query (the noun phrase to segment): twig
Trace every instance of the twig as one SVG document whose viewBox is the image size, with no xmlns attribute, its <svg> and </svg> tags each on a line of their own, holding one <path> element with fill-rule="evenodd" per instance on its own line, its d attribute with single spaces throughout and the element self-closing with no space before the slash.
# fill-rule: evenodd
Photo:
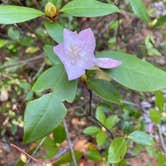
<svg viewBox="0 0 166 166">
<path fill-rule="evenodd" d="M 164 151 L 165 154 L 166 152 L 166 147 L 163 136 L 162 137 L 162 133 L 161 130 L 160 125 L 157 125 L 159 133 L 159 135 L 161 142 L 162 147 Z"/>
<path fill-rule="evenodd" d="M 34 156 L 38 151 L 45 141 L 47 137 L 47 136 L 43 138 L 35 149 L 31 155 L 32 156 Z M 31 158 L 28 158 L 30 159 L 26 162 L 25 166 L 27 165 L 31 162 Z"/>
<path fill-rule="evenodd" d="M 39 55 L 35 57 L 24 60 L 21 60 L 16 63 L 15 63 L 8 65 L 4 65 L 0 66 L 0 70 L 13 67 L 20 65 L 24 65 L 30 63 L 30 62 L 38 60 L 43 58 L 44 57 L 42 53 L 41 55 Z"/>
<path fill-rule="evenodd" d="M 45 63 L 44 61 L 41 65 L 41 66 L 37 72 L 33 77 L 32 79 L 33 81 L 36 80 L 36 79 L 40 74 L 44 68 L 45 64 Z"/>
<path fill-rule="evenodd" d="M 66 134 L 69 147 L 70 147 L 71 154 L 74 165 L 75 166 L 77 166 L 77 163 L 74 151 L 73 146 L 71 142 L 71 141 L 68 129 L 67 125 L 65 120 L 63 120 L 63 124 L 65 129 Z"/>
<path fill-rule="evenodd" d="M 89 119 L 92 121 L 97 123 L 96 124 L 100 127 L 103 127 L 106 131 L 111 137 L 111 139 L 114 139 L 114 136 L 110 129 L 109 129 L 104 125 L 97 119 L 94 117 L 90 117 L 93 119 Z"/>
<path fill-rule="evenodd" d="M 38 160 L 24 151 L 24 150 L 20 148 L 14 144 L 10 144 L 12 147 L 24 154 L 30 158 L 36 163 L 39 163 L 39 160 Z"/>
<path fill-rule="evenodd" d="M 93 95 L 92 97 L 92 92 L 89 88 L 88 90 L 89 94 L 89 115 L 92 116 L 93 116 L 92 103 L 92 99 Z"/>
</svg>

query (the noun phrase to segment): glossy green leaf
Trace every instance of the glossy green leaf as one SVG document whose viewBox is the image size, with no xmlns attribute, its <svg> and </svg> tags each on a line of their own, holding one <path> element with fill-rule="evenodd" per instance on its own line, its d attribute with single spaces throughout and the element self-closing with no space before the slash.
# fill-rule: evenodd
<svg viewBox="0 0 166 166">
<path fill-rule="evenodd" d="M 83 130 L 83 133 L 89 135 L 93 136 L 97 134 L 100 130 L 100 129 L 95 126 L 90 126 L 86 128 Z"/>
<path fill-rule="evenodd" d="M 66 73 L 64 68 L 62 64 L 60 64 L 50 68 L 44 72 L 39 76 L 37 80 L 34 84 L 32 88 L 32 90 L 36 92 L 40 92 L 47 89 L 52 89 L 58 93 L 59 93 L 59 96 L 57 97 L 61 98 L 61 101 L 67 100 L 65 101 L 71 102 L 74 100 L 77 88 L 77 80 L 69 81 L 68 81 Z"/>
<path fill-rule="evenodd" d="M 104 123 L 106 118 L 105 114 L 102 109 L 102 107 L 97 107 L 96 114 L 96 119 L 99 120 L 103 125 Z"/>
<path fill-rule="evenodd" d="M 95 79 L 91 80 L 89 80 L 87 81 L 88 85 L 89 88 L 94 91 L 97 95 L 101 97 L 107 101 L 112 103 L 116 103 L 119 104 L 121 100 L 121 96 L 119 92 L 118 91 L 115 86 L 113 86 L 111 82 L 103 80 Z"/>
<path fill-rule="evenodd" d="M 98 54 L 97 56 L 100 57 L 108 57 L 116 59 L 122 62 L 122 65 L 116 68 L 109 70 L 105 70 L 106 73 L 113 79 L 119 83 L 131 89 L 139 91 L 154 91 L 166 88 L 166 72 L 165 72 L 161 70 L 149 63 L 138 58 L 133 55 L 124 53 L 122 52 L 105 51 L 103 52 Z"/>
<path fill-rule="evenodd" d="M 155 97 L 156 97 L 155 102 L 156 107 L 157 106 L 160 111 L 163 111 L 165 100 L 163 93 L 161 91 L 157 91 Z"/>
<path fill-rule="evenodd" d="M 129 138 L 130 139 L 134 142 L 139 144 L 144 145 L 150 146 L 153 145 L 154 142 L 152 137 L 146 133 L 141 131 L 135 131 L 128 136 Z"/>
<path fill-rule="evenodd" d="M 137 16 L 142 20 L 147 23 L 150 21 L 150 17 L 149 16 L 147 10 L 143 1 L 144 0 L 129 0 L 129 1 L 134 12 L 136 16 Z"/>
<path fill-rule="evenodd" d="M 108 153 L 108 161 L 107 161 L 110 165 L 110 163 L 112 164 L 119 163 L 124 157 L 127 151 L 127 144 L 125 139 L 123 138 L 115 138 L 112 142 L 109 148 Z"/>
<path fill-rule="evenodd" d="M 154 123 L 159 124 L 161 120 L 160 119 L 160 112 L 154 109 L 152 109 L 149 114 L 150 119 L 154 122 Z"/>
<path fill-rule="evenodd" d="M 55 129 L 62 121 L 64 118 L 66 114 L 66 109 L 63 104 L 59 101 L 58 94 L 56 93 L 52 93 L 50 94 L 44 95 L 38 99 L 32 101 L 27 104 L 24 117 L 24 142 L 28 143 L 36 140 L 45 136 Z"/>
<path fill-rule="evenodd" d="M 51 38 L 57 42 L 58 43 L 62 42 L 63 38 L 63 33 L 64 27 L 62 26 L 58 23 L 50 22 L 46 22 L 45 25 L 45 27 L 48 33 L 51 37 Z"/>
<path fill-rule="evenodd" d="M 100 146 L 104 144 L 106 140 L 107 136 L 105 132 L 101 130 L 101 131 L 98 132 L 96 136 L 96 141 L 98 146 Z"/>
<path fill-rule="evenodd" d="M 101 155 L 98 151 L 94 150 L 89 150 L 88 149 L 87 154 L 88 159 L 95 161 L 101 161 L 102 160 L 102 156 Z"/>
<path fill-rule="evenodd" d="M 117 115 L 112 115 L 108 117 L 105 122 L 105 126 L 109 129 L 110 129 L 117 124 L 115 123 L 118 123 L 119 119 Z"/>
<path fill-rule="evenodd" d="M 83 17 L 95 17 L 107 15 L 114 13 L 120 12 L 119 11 L 119 10 L 115 5 L 101 2 L 100 1 L 92 0 L 73 0 L 69 2 L 60 10 L 64 13 L 72 16 Z"/>
<path fill-rule="evenodd" d="M 13 24 L 27 21 L 43 15 L 44 15 L 44 13 L 36 9 L 26 7 L 18 6 L 2 5 L 0 7 L 0 24 Z"/>
<path fill-rule="evenodd" d="M 55 46 L 49 45 L 45 45 L 44 47 L 44 51 L 46 55 L 53 65 L 61 64 L 60 60 L 59 59 L 53 51 L 53 47 Z"/>
</svg>

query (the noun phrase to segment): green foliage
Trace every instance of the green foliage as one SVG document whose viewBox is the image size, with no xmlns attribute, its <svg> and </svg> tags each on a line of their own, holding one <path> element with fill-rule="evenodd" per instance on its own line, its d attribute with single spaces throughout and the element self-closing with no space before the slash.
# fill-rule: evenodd
<svg viewBox="0 0 166 166">
<path fill-rule="evenodd" d="M 154 144 L 153 138 L 149 135 L 144 132 L 140 131 L 135 131 L 133 132 L 128 136 L 129 138 L 130 139 L 134 142 L 138 144 L 150 146 Z"/>
<path fill-rule="evenodd" d="M 100 57 L 108 57 L 116 59 L 121 61 L 122 63 L 122 65 L 117 68 L 112 69 L 105 72 L 110 76 L 110 77 L 119 83 L 131 89 L 139 91 L 154 91 L 166 88 L 166 72 L 163 71 L 155 67 L 149 63 L 140 59 L 139 59 L 133 55 L 128 54 L 121 52 L 105 51 L 103 52 L 98 54 L 97 56 Z"/>
<path fill-rule="evenodd" d="M 102 16 L 110 14 L 119 12 L 119 10 L 115 5 L 111 4 L 103 3 L 99 1 L 93 0 L 72 0 L 72 1 L 68 3 L 64 6 L 62 7 L 61 11 L 66 14 L 73 16 L 82 17 L 95 17 Z"/>
<path fill-rule="evenodd" d="M 55 46 L 49 45 L 45 45 L 44 47 L 44 51 L 46 55 L 50 61 L 53 65 L 56 65 L 61 63 L 57 56 L 56 57 L 53 51 L 53 47 Z"/>
<path fill-rule="evenodd" d="M 47 22 L 45 23 L 45 27 L 48 33 L 52 38 L 54 40 L 58 43 L 62 42 L 63 38 L 63 31 L 64 27 L 59 24 L 59 23 Z"/>
<path fill-rule="evenodd" d="M 97 161 L 101 161 L 102 160 L 102 156 L 101 155 L 98 151 L 94 150 L 88 150 L 87 152 L 87 156 L 90 160 Z"/>
<path fill-rule="evenodd" d="M 27 21 L 43 15 L 44 15 L 44 13 L 36 9 L 25 7 L 17 6 L 1 5 L 0 8 L 0 24 L 13 24 Z"/>
<path fill-rule="evenodd" d="M 105 122 L 105 126 L 109 129 L 113 129 L 111 128 L 113 127 L 118 123 L 119 119 L 117 115 L 112 115 L 108 117 Z"/>
<path fill-rule="evenodd" d="M 154 41 L 154 37 L 152 36 L 148 36 L 150 35 L 146 36 L 145 40 L 145 44 L 147 51 L 148 55 L 151 56 L 161 56 L 161 54 L 154 46 L 155 42 Z"/>
<path fill-rule="evenodd" d="M 120 104 L 121 100 L 121 96 L 117 89 L 116 88 L 111 82 L 103 80 L 95 79 L 91 79 L 93 80 L 88 80 L 88 87 L 96 93 L 96 94 L 104 99 L 109 102 L 113 103 Z"/>
<path fill-rule="evenodd" d="M 123 138 L 118 137 L 114 139 L 111 144 L 108 151 L 108 157 L 107 162 L 108 164 L 112 164 L 119 163 L 124 157 L 127 151 L 127 144 L 125 139 Z"/>
<path fill-rule="evenodd" d="M 161 17 L 157 18 L 157 20 L 155 20 L 155 24 L 154 27 L 158 27 L 162 26 L 166 24 L 166 15 L 162 15 L 164 16 L 159 16 Z"/>
<path fill-rule="evenodd" d="M 161 120 L 160 112 L 154 109 L 153 108 L 150 112 L 149 116 L 150 118 L 154 123 L 158 124 L 162 121 Z"/>
<path fill-rule="evenodd" d="M 102 130 L 98 132 L 96 136 L 96 141 L 98 146 L 100 146 L 104 144 L 106 140 L 107 136 L 105 132 L 106 131 L 102 131 Z"/>
<path fill-rule="evenodd" d="M 45 136 L 55 129 L 62 121 L 63 120 L 65 115 L 66 115 L 66 109 L 63 104 L 59 101 L 58 94 L 59 93 L 52 93 L 44 95 L 38 99 L 34 100 L 33 101 L 28 103 L 25 111 L 24 120 L 24 142 L 28 143 L 39 139 Z"/>
<path fill-rule="evenodd" d="M 106 118 L 105 114 L 102 109 L 101 107 L 97 107 L 96 114 L 96 119 L 99 120 L 103 125 L 105 122 Z"/>
<path fill-rule="evenodd" d="M 86 128 L 82 131 L 84 132 L 82 133 L 93 136 L 97 134 L 100 130 L 100 129 L 94 126 L 90 126 Z"/>
<path fill-rule="evenodd" d="M 160 111 L 162 111 L 160 112 L 164 111 L 164 103 L 165 99 L 163 93 L 161 91 L 157 91 L 156 94 L 155 98 L 156 96 L 155 104 L 159 110 Z"/>
<path fill-rule="evenodd" d="M 62 65 L 60 63 L 59 65 L 52 67 L 47 70 L 40 75 L 37 80 L 34 84 L 32 88 L 33 91 L 38 92 L 48 89 L 52 89 L 53 90 L 57 92 L 55 93 L 59 93 L 58 97 L 63 101 L 65 100 L 69 102 L 71 102 L 74 100 L 77 88 L 77 80 L 69 81 L 68 80 L 64 69 Z"/>
<path fill-rule="evenodd" d="M 147 23 L 151 22 L 150 21 L 150 18 L 147 11 L 145 6 L 143 0 L 129 0 L 129 1 L 134 12 L 136 16 L 137 16 L 142 20 Z"/>
</svg>

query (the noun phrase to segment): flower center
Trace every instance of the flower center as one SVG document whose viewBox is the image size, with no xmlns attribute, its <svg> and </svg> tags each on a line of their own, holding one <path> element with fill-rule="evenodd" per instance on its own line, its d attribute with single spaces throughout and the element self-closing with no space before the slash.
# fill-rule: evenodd
<svg viewBox="0 0 166 166">
<path fill-rule="evenodd" d="M 70 48 L 70 55 L 71 63 L 72 65 L 76 65 L 79 60 L 81 60 L 81 58 L 80 51 L 78 47 L 72 45 Z"/>
</svg>

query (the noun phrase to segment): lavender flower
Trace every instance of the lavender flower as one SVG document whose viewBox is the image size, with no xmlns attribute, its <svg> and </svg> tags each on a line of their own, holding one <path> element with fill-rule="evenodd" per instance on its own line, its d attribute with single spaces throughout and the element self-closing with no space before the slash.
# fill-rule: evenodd
<svg viewBox="0 0 166 166">
<path fill-rule="evenodd" d="M 79 33 L 73 32 L 67 29 L 64 29 L 63 40 L 63 42 L 58 45 L 54 47 L 54 51 L 60 59 L 61 61 L 64 65 L 69 80 L 73 80 L 78 78 L 84 74 L 85 74 L 86 69 L 89 69 L 95 66 L 95 65 L 100 67 L 102 68 L 109 69 L 114 68 L 120 65 L 121 63 L 120 61 L 114 60 L 110 58 L 95 58 L 94 53 L 96 44 L 94 35 L 91 29 L 89 28 L 84 30 L 83 30 Z"/>
</svg>

